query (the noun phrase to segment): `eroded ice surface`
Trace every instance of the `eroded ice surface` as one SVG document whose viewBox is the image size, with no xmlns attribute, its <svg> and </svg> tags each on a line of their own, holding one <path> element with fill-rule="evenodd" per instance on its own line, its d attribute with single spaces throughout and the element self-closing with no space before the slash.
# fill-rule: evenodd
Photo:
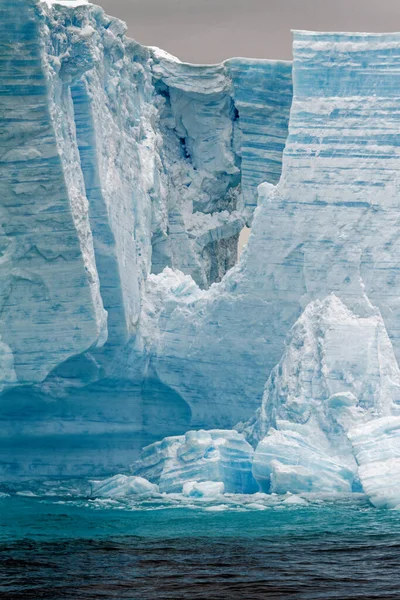
<svg viewBox="0 0 400 600">
<path fill-rule="evenodd" d="M 218 65 L 188 65 L 158 49 L 144 47 L 125 36 L 125 25 L 87 2 L 41 2 L 37 0 L 3 0 L 0 9 L 1 228 L 0 245 L 0 469 L 4 476 L 98 476 L 124 472 L 146 446 L 134 469 L 162 489 L 180 491 L 191 482 L 223 484 L 226 491 L 317 492 L 365 490 L 377 506 L 398 506 L 399 324 L 399 135 L 398 131 L 400 35 L 294 33 L 294 63 L 234 58 Z M 248 247 L 237 262 L 237 241 L 244 226 L 252 226 Z M 120 479 L 109 489 L 135 490 L 139 479 Z M 239 421 L 243 435 L 231 430 Z"/>
<path fill-rule="evenodd" d="M 259 489 L 252 475 L 252 463 L 254 451 L 250 444 L 245 440 L 244 436 L 236 431 L 213 430 L 205 431 L 188 431 L 184 436 L 171 437 L 155 443 L 145 448 L 140 457 L 132 466 L 133 473 L 158 484 L 161 492 L 188 492 L 187 484 L 191 482 L 202 483 L 216 482 L 229 493 L 253 493 Z"/>
<path fill-rule="evenodd" d="M 374 423 L 386 418 L 388 429 L 395 422 L 400 400 L 400 372 L 381 315 L 371 307 L 371 317 L 358 317 L 343 304 L 334 294 L 322 301 L 316 301 L 308 306 L 289 334 L 284 355 L 267 382 L 261 407 L 254 421 L 245 428 L 250 440 L 257 444 L 252 473 L 264 491 L 280 493 L 348 491 L 361 489 L 360 482 L 364 481 L 364 472 L 372 467 L 369 463 L 377 459 L 355 448 L 350 432 L 375 430 Z M 386 443 L 395 450 L 397 440 L 383 437 L 376 453 L 381 457 Z M 377 448 L 377 442 L 367 433 L 364 438 Z"/>
<path fill-rule="evenodd" d="M 237 418 L 234 398 L 232 414 L 218 418 L 225 410 L 204 398 L 204 418 L 193 418 L 196 406 L 160 378 L 153 365 L 146 330 L 156 330 L 158 315 L 146 314 L 149 275 L 170 267 L 186 274 L 203 290 L 222 278 L 236 262 L 238 237 L 245 223 L 250 224 L 257 198 L 257 185 L 266 178 L 278 182 L 292 96 L 291 63 L 237 59 L 213 66 L 187 65 L 156 49 L 146 48 L 125 37 L 126 26 L 90 3 L 45 3 L 32 0 L 4 0 L 0 6 L 2 141 L 1 167 L 2 265 L 0 286 L 2 351 L 0 387 L 6 392 L 2 399 L 1 468 L 8 476 L 25 472 L 41 474 L 105 473 L 125 467 L 145 444 L 163 435 L 183 433 L 194 423 L 201 426 L 225 421 L 231 427 Z"/>
<path fill-rule="evenodd" d="M 359 467 L 359 475 L 363 488 L 373 504 L 379 508 L 396 508 L 400 510 L 400 418 L 384 417 L 350 430 L 349 435 Z"/>
<path fill-rule="evenodd" d="M 248 492 L 249 488 L 242 483 L 233 486 L 226 481 L 227 463 L 234 473 L 241 464 L 254 490 L 258 487 L 251 479 L 250 471 L 263 492 L 281 494 L 328 493 L 347 493 L 365 490 L 375 505 L 397 506 L 399 485 L 397 474 L 399 453 L 398 422 L 400 395 L 400 371 L 380 313 L 371 304 L 370 316 L 360 317 L 346 307 L 338 297 L 332 294 L 323 300 L 311 303 L 289 333 L 283 358 L 273 370 L 267 382 L 261 407 L 251 421 L 237 426 L 255 446 L 255 454 L 240 434 L 233 431 L 195 431 L 179 437 L 165 439 L 144 449 L 140 459 L 133 467 L 135 473 L 158 483 L 161 491 L 180 492 L 190 482 L 198 479 L 224 482 L 228 492 Z M 225 452 L 235 440 L 236 452 Z"/>
</svg>

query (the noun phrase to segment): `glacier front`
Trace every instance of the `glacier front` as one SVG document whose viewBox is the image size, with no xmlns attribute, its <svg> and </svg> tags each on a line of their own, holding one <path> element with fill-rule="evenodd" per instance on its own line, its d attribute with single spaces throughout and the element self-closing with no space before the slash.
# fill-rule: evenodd
<svg viewBox="0 0 400 600">
<path fill-rule="evenodd" d="M 400 348 L 399 134 L 398 130 L 400 34 L 294 33 L 293 62 L 233 58 L 217 65 L 190 65 L 156 48 L 142 46 L 126 36 L 126 26 L 91 3 L 32 0 L 3 0 L 0 9 L 0 209 L 1 213 L 0 282 L 0 472 L 3 478 L 58 476 L 120 476 L 96 487 L 100 495 L 154 492 L 192 495 L 234 493 L 366 492 L 376 506 L 400 506 L 399 476 Z M 238 241 L 243 227 L 251 227 L 249 243 L 239 258 Z"/>
</svg>

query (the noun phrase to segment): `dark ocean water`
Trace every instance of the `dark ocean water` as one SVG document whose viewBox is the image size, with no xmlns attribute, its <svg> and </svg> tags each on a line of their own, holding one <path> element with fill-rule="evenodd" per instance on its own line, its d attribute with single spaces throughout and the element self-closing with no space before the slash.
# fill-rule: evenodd
<svg viewBox="0 0 400 600">
<path fill-rule="evenodd" d="M 8 600 L 21 599 L 101 599 L 106 598 L 139 600 L 178 599 L 240 599 L 244 600 L 278 598 L 315 599 L 400 599 L 400 512 L 373 509 L 365 499 L 321 502 L 306 506 L 277 504 L 265 510 L 255 510 L 232 507 L 217 511 L 201 508 L 146 504 L 140 507 L 123 503 L 91 502 L 86 499 L 28 497 L 14 496 L 0 498 L 0 597 Z"/>
</svg>

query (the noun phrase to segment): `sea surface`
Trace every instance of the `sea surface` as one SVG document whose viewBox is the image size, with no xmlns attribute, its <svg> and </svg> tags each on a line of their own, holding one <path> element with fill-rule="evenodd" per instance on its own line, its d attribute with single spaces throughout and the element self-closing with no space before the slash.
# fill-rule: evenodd
<svg viewBox="0 0 400 600">
<path fill-rule="evenodd" d="M 47 482 L 40 486 L 26 485 L 25 489 L 1 488 L 0 497 L 0 597 L 8 600 L 117 599 L 145 600 L 289 599 L 400 599 L 400 512 L 374 509 L 363 495 L 321 497 L 317 496 L 225 496 L 212 500 L 188 500 L 177 496 L 140 499 L 91 499 L 86 485 Z"/>
</svg>

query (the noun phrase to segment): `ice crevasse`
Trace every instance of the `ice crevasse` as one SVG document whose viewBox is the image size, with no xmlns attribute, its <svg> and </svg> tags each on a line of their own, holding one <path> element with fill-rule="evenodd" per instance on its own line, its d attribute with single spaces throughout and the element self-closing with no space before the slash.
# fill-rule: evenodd
<svg viewBox="0 0 400 600">
<path fill-rule="evenodd" d="M 364 491 L 377 506 L 400 506 L 399 459 L 400 252 L 399 239 L 399 86 L 400 34 L 294 33 L 293 62 L 233 58 L 217 65 L 190 65 L 158 49 L 145 47 L 126 37 L 126 26 L 89 2 L 3 0 L 0 9 L 0 229 L 0 471 L 3 477 L 102 475 L 125 472 L 133 462 L 133 474 L 114 482 L 122 490 L 152 489 L 202 494 L 201 482 L 222 483 L 225 491 L 247 492 Z M 238 260 L 238 236 L 245 225 L 252 227 L 249 244 Z"/>
</svg>

